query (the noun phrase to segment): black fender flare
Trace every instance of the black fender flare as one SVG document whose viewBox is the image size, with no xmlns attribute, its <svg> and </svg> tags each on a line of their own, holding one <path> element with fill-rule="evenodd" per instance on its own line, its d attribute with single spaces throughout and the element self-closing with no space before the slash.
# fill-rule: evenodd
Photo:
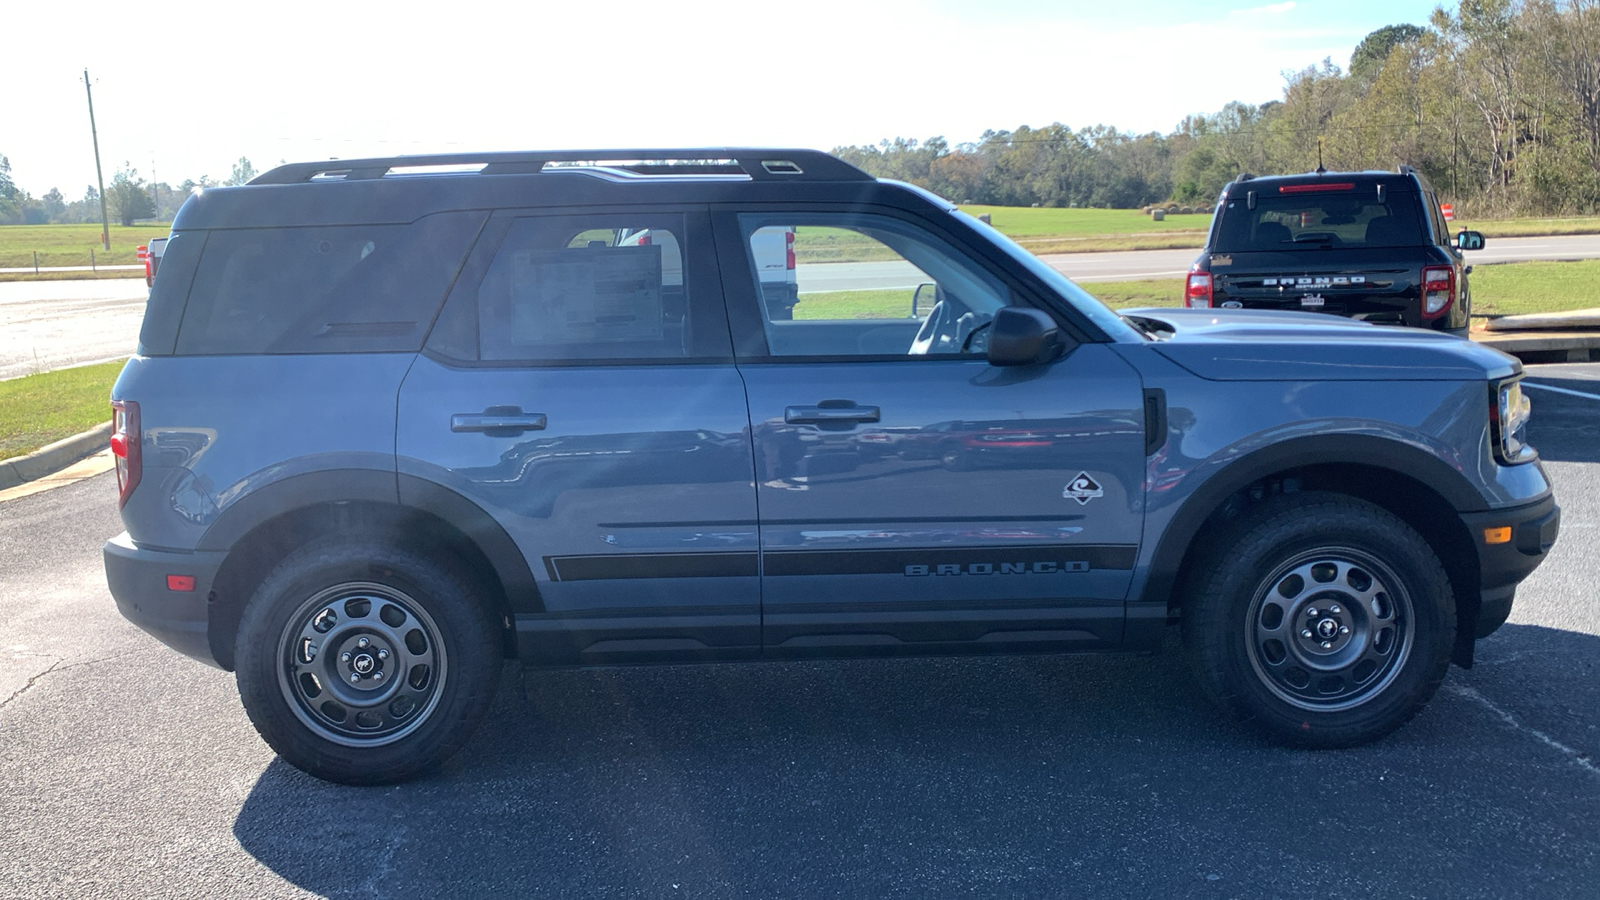
<svg viewBox="0 0 1600 900">
<path fill-rule="evenodd" d="M 1246 454 L 1207 478 L 1204 484 L 1183 502 L 1162 533 L 1152 557 L 1151 574 L 1142 592 L 1143 602 L 1169 604 L 1185 557 L 1207 519 L 1231 496 L 1251 484 L 1278 473 L 1320 465 L 1354 465 L 1385 470 L 1425 485 L 1459 513 L 1488 510 L 1485 499 L 1464 475 L 1444 461 L 1420 448 L 1391 439 L 1362 433 L 1297 437 Z"/>
<path fill-rule="evenodd" d="M 479 506 L 457 492 L 424 479 L 385 470 L 345 468 L 306 473 L 276 481 L 248 494 L 226 509 L 201 538 L 197 551 L 229 551 L 246 535 L 263 523 L 303 508 L 333 502 L 365 502 L 426 513 L 446 522 L 471 540 L 493 568 L 513 612 L 540 612 L 543 606 L 534 576 L 521 550 L 497 521 Z"/>
</svg>

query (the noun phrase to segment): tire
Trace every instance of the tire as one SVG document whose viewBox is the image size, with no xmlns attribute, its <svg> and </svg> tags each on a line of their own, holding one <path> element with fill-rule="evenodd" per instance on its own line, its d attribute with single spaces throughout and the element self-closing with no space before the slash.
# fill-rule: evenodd
<svg viewBox="0 0 1600 900">
<path fill-rule="evenodd" d="M 381 784 L 406 780 L 438 766 L 463 745 L 485 713 L 499 679 L 501 656 L 495 621 L 476 600 L 468 581 L 434 560 L 379 543 L 345 542 L 304 548 L 290 555 L 267 576 L 244 609 L 236 644 L 236 678 L 243 706 L 260 735 L 286 762 L 320 779 L 347 784 Z"/>
<path fill-rule="evenodd" d="M 1448 579 L 1436 555 L 1418 534 L 1392 514 L 1366 502 L 1336 494 L 1309 492 L 1276 496 L 1260 504 L 1218 535 L 1198 558 L 1182 617 L 1185 651 L 1201 686 L 1214 702 L 1236 718 L 1253 723 L 1274 740 L 1297 747 L 1327 748 L 1355 746 L 1381 738 L 1410 720 L 1434 695 L 1448 668 L 1456 628 L 1455 607 Z"/>
</svg>

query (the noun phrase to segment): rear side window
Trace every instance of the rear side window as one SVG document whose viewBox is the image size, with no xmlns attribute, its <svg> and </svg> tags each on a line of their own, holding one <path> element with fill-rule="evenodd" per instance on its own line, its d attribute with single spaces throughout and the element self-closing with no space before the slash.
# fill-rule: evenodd
<svg viewBox="0 0 1600 900">
<path fill-rule="evenodd" d="M 1250 208 L 1246 198 L 1229 199 L 1221 211 L 1215 251 L 1226 252 L 1264 251 L 1288 251 L 1326 247 L 1413 247 L 1427 243 L 1425 227 L 1418 214 L 1420 194 L 1389 191 L 1384 203 L 1378 201 L 1375 190 L 1363 185 L 1359 191 L 1343 192 L 1282 194 L 1267 188 L 1259 192 L 1254 210 Z"/>
<path fill-rule="evenodd" d="M 197 270 L 177 340 L 177 353 L 189 355 L 348 352 L 410 352 L 417 351 L 487 214 L 479 212 L 453 212 L 429 216 L 407 225 L 304 227 L 223 230 L 211 231 Z"/>
<path fill-rule="evenodd" d="M 563 216 L 521 218 L 512 225 L 477 291 L 478 345 L 482 361 L 573 362 L 583 360 L 634 360 L 683 359 L 693 355 L 684 251 L 684 225 L 681 215 L 617 217 Z"/>
</svg>

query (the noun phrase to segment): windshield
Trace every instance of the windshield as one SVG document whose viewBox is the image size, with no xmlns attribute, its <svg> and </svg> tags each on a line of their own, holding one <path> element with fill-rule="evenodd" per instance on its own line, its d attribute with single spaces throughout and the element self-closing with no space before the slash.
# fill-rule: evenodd
<svg viewBox="0 0 1600 900">
<path fill-rule="evenodd" d="M 1388 202 L 1380 202 L 1373 191 L 1359 194 L 1338 192 L 1279 194 L 1262 190 L 1252 210 L 1245 198 L 1229 200 L 1219 212 L 1214 252 L 1278 251 L 1323 247 L 1413 247 L 1425 243 L 1423 223 L 1417 217 L 1417 194 L 1390 192 Z"/>
<path fill-rule="evenodd" d="M 1117 314 L 1055 269 L 988 224 L 957 209 L 954 214 L 964 222 L 980 232 L 1015 261 L 1053 289 L 1068 303 L 1105 332 L 1112 340 L 1120 341 L 1141 342 L 1146 339 L 1139 331 L 1128 324 Z"/>
</svg>

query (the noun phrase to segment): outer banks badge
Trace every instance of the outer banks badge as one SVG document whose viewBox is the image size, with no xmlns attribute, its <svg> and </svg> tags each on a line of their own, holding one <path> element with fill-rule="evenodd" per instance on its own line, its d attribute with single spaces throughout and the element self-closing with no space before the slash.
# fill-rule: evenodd
<svg viewBox="0 0 1600 900">
<path fill-rule="evenodd" d="M 1081 472 L 1063 489 L 1063 498 L 1076 500 L 1080 505 L 1086 505 L 1091 499 L 1103 497 L 1104 493 L 1102 487 L 1086 472 Z"/>
</svg>

